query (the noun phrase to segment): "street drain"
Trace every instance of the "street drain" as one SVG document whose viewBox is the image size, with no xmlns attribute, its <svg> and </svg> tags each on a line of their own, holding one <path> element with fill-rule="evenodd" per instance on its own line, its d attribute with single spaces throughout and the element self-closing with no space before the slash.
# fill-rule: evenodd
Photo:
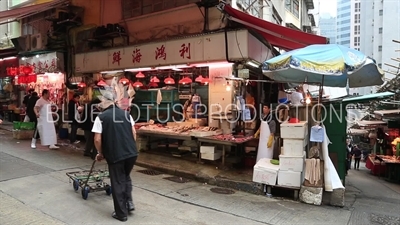
<svg viewBox="0 0 400 225">
<path fill-rule="evenodd" d="M 153 176 L 162 174 L 163 173 L 153 170 L 139 170 L 138 172 L 148 175 Z"/>
<path fill-rule="evenodd" d="M 162 178 L 173 182 L 180 183 L 185 183 L 190 182 L 190 180 L 185 178 L 173 176 L 172 177 L 168 177 Z"/>
<path fill-rule="evenodd" d="M 211 188 L 210 191 L 211 191 L 218 194 L 233 194 L 236 193 L 232 190 L 223 188 Z"/>
</svg>

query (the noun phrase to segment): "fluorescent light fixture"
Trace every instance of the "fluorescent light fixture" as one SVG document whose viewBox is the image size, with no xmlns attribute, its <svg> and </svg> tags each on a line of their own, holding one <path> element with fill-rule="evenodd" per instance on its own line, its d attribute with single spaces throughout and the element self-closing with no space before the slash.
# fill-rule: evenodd
<svg viewBox="0 0 400 225">
<path fill-rule="evenodd" d="M 259 64 L 258 64 L 252 61 L 247 61 L 246 64 L 253 67 L 257 68 L 261 65 Z"/>
<path fill-rule="evenodd" d="M 3 60 L 9 60 L 17 58 L 18 57 L 5 57 L 7 58 L 3 58 Z"/>
<path fill-rule="evenodd" d="M 161 70 L 166 69 L 170 69 L 178 71 L 180 71 L 180 68 L 186 68 L 191 67 L 186 64 L 179 64 L 181 65 L 176 65 L 164 66 L 156 67 L 156 69 Z"/>
<path fill-rule="evenodd" d="M 114 73 L 125 72 L 122 70 L 116 70 L 112 71 L 103 71 L 99 73 L 103 73 L 102 74 Z"/>
<path fill-rule="evenodd" d="M 234 64 L 233 63 L 225 62 L 211 62 L 209 63 L 205 63 L 191 64 L 192 67 L 202 67 L 219 68 L 223 68 L 230 67 Z"/>
<path fill-rule="evenodd" d="M 150 67 L 144 67 L 142 68 L 138 68 L 126 69 L 123 71 L 132 72 L 147 71 L 154 69 Z"/>
</svg>

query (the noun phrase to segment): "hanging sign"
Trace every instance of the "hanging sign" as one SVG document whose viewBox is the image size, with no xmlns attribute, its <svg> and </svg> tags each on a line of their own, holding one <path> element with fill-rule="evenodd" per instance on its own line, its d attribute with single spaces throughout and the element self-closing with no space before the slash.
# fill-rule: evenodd
<svg viewBox="0 0 400 225">
<path fill-rule="evenodd" d="M 17 73 L 13 74 L 11 74 L 12 72 L 10 71 L 17 71 L 13 68 L 17 68 L 17 70 L 19 66 L 19 62 L 17 57 L 9 57 L 11 58 L 7 58 L 0 60 L 0 77 L 13 76 L 17 75 Z"/>
<path fill-rule="evenodd" d="M 23 66 L 31 67 L 33 71 L 33 73 L 38 74 L 51 73 L 64 72 L 64 58 L 62 53 L 55 52 L 51 52 L 53 53 L 41 54 L 33 57 L 25 58 L 24 57 L 20 59 L 19 64 Z"/>
<path fill-rule="evenodd" d="M 20 75 L 22 76 L 17 76 L 15 82 L 15 83 L 22 84 L 28 84 L 33 82 L 34 84 L 37 80 L 37 75 Z"/>
</svg>

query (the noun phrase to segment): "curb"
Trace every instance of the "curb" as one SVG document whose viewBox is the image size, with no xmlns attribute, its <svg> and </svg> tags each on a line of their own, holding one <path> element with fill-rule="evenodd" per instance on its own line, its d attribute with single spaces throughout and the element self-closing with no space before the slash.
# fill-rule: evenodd
<svg viewBox="0 0 400 225">
<path fill-rule="evenodd" d="M 198 182 L 204 183 L 225 188 L 228 188 L 249 193 L 259 195 L 264 195 L 263 185 L 251 182 L 231 180 L 219 176 L 213 177 L 207 176 L 203 174 L 199 173 L 196 174 L 185 171 L 172 168 L 164 167 L 160 165 L 156 165 L 149 162 L 144 161 L 140 161 L 139 157 L 135 165 L 142 167 L 155 170 L 161 172 L 172 175 L 194 180 Z"/>
</svg>

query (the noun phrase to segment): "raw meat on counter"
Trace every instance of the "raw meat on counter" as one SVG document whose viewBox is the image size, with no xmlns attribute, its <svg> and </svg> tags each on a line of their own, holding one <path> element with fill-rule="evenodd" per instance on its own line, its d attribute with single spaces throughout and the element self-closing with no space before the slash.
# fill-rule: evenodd
<svg viewBox="0 0 400 225">
<path fill-rule="evenodd" d="M 224 141 L 228 141 L 238 143 L 242 143 L 247 141 L 253 139 L 253 136 L 234 135 L 231 134 L 224 134 L 220 135 L 217 135 L 209 137 L 210 138 L 219 140 Z"/>
</svg>

